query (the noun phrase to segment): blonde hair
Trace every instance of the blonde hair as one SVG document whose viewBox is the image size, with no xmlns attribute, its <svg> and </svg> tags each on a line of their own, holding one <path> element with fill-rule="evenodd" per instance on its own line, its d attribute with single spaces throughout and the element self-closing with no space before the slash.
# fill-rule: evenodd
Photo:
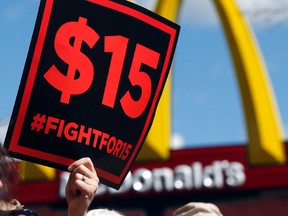
<svg viewBox="0 0 288 216">
<path fill-rule="evenodd" d="M 183 206 L 182 206 L 176 210 L 173 214 L 173 216 L 187 216 L 185 215 L 194 216 L 223 216 L 218 207 L 215 205 L 211 203 L 194 202 L 190 202 Z"/>
<path fill-rule="evenodd" d="M 87 216 L 124 216 L 124 215 L 114 210 L 104 209 L 92 209 L 94 210 L 90 210 L 87 214 Z"/>
</svg>

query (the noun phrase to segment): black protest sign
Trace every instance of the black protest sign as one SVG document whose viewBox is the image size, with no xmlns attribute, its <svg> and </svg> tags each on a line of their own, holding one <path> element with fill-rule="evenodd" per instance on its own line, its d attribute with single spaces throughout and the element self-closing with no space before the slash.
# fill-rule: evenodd
<svg viewBox="0 0 288 216">
<path fill-rule="evenodd" d="M 38 15 L 29 51 L 5 142 L 6 146 L 14 157 L 64 170 L 74 161 L 82 157 L 91 157 L 101 181 L 114 188 L 119 188 L 128 172 L 139 151 L 150 128 L 169 70 L 173 56 L 180 28 L 177 24 L 171 22 L 141 7 L 127 1 L 87 0 L 41 0 Z"/>
</svg>

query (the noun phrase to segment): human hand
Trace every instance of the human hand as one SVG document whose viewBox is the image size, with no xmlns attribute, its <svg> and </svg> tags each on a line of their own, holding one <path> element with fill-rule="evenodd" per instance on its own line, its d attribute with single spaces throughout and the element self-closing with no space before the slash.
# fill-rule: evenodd
<svg viewBox="0 0 288 216">
<path fill-rule="evenodd" d="M 68 216 L 86 216 L 88 208 L 93 200 L 93 199 L 98 188 L 99 180 L 96 171 L 92 162 L 90 158 L 86 157 L 78 160 L 71 164 L 68 168 L 70 175 L 66 187 L 66 197 L 68 204 Z"/>
</svg>

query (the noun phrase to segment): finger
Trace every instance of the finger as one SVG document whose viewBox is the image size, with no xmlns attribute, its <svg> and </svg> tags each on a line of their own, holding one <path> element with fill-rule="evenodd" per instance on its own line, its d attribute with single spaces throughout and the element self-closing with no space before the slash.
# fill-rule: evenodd
<svg viewBox="0 0 288 216">
<path fill-rule="evenodd" d="M 98 188 L 99 180 L 97 174 L 92 172 L 83 165 L 80 165 L 80 166 L 73 170 L 70 174 L 67 184 L 71 185 L 71 189 L 76 190 L 80 181 L 80 185 L 81 183 L 81 181 L 87 183 L 85 184 L 91 185 Z M 83 180 L 83 176 L 85 176 L 84 178 Z M 86 181 L 83 181 L 84 180 Z"/>
<path fill-rule="evenodd" d="M 97 174 L 95 170 L 92 171 L 82 164 L 80 165 L 74 169 L 71 173 L 80 173 L 81 175 L 83 174 L 87 177 L 92 179 L 97 180 L 98 178 Z"/>
<path fill-rule="evenodd" d="M 83 181 L 83 176 L 85 176 L 85 175 L 78 173 L 75 176 L 75 188 L 73 189 L 76 189 L 80 191 L 82 195 L 88 195 L 90 197 L 94 196 L 96 191 L 97 191 L 99 185 L 99 181 L 97 177 L 95 178 L 97 179 L 92 179 L 88 177 L 85 177 Z"/>
<path fill-rule="evenodd" d="M 96 172 L 94 167 L 93 163 L 89 157 L 86 157 L 82 158 L 76 161 L 69 166 L 68 169 L 69 172 L 73 171 L 74 169 L 82 164 L 86 166 L 87 168 L 93 172 Z"/>
<path fill-rule="evenodd" d="M 91 177 L 81 173 L 77 173 L 75 176 L 75 180 L 84 182 L 85 183 L 89 185 L 90 185 L 94 186 L 99 184 L 99 178 L 95 175 L 91 176 Z"/>
</svg>

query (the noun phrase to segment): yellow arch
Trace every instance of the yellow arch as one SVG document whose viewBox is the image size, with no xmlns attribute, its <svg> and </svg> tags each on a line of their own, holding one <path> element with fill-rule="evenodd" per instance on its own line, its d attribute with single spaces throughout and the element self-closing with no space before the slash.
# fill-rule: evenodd
<svg viewBox="0 0 288 216">
<path fill-rule="evenodd" d="M 55 179 L 56 177 L 56 170 L 53 168 L 37 164 L 31 162 L 19 160 L 19 173 L 20 181 L 23 182 L 35 181 L 42 180 L 49 180 L 51 181 Z"/>
<path fill-rule="evenodd" d="M 273 90 L 260 53 L 257 46 L 257 42 L 254 38 L 253 33 L 239 11 L 234 0 L 213 0 L 223 26 L 234 64 L 242 99 L 245 114 L 247 133 L 248 131 L 248 155 L 250 163 L 254 165 L 272 163 L 286 163 L 286 157 L 283 139 L 282 127 L 276 102 L 275 102 Z M 166 159 L 169 155 L 170 129 L 170 112 L 171 79 L 169 77 L 157 110 L 155 119 L 142 150 L 138 158 L 147 159 L 159 158 Z M 182 0 L 158 0 L 156 5 L 155 12 L 175 22 Z"/>
<path fill-rule="evenodd" d="M 243 102 L 249 141 L 248 146 L 248 151 L 250 163 L 254 165 L 268 163 L 285 163 L 286 157 L 283 140 L 282 129 L 282 125 L 279 117 L 278 116 L 278 111 L 273 92 L 265 67 L 252 32 L 238 9 L 234 0 L 213 0 L 222 22 L 229 45 L 236 71 Z"/>
<path fill-rule="evenodd" d="M 172 71 L 170 71 L 162 94 L 157 108 L 153 123 L 143 146 L 137 158 L 139 160 L 168 159 L 170 155 L 171 116 L 171 75 Z M 172 21 L 176 22 L 178 14 L 181 4 L 182 0 L 158 0 L 154 11 L 158 14 Z"/>
</svg>

